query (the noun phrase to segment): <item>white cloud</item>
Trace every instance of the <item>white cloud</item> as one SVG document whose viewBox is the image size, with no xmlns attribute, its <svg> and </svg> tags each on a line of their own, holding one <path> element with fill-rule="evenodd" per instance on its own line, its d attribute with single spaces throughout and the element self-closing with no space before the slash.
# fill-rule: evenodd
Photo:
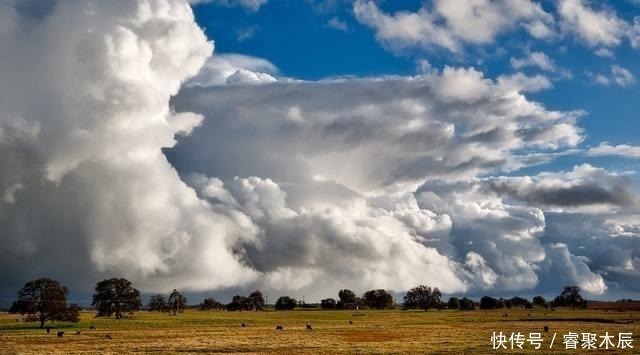
<svg viewBox="0 0 640 355">
<path fill-rule="evenodd" d="M 554 72 L 557 70 L 556 66 L 551 59 L 545 53 L 539 52 L 529 52 L 526 57 L 522 58 L 511 58 L 510 61 L 511 66 L 515 69 L 521 69 L 527 67 L 534 66 L 539 68 L 545 71 Z"/>
<path fill-rule="evenodd" d="M 26 15 L 11 1 L 0 6 L 0 45 L 8 50 L 0 65 L 0 122 L 0 264 L 5 272 L 1 287 L 15 286 L 44 269 L 67 284 L 87 286 L 104 276 L 128 277 L 143 290 L 244 288 L 303 292 L 311 298 L 333 295 L 338 288 L 385 288 L 400 291 L 424 282 L 448 292 L 547 290 L 558 282 L 575 283 L 596 294 L 625 280 L 639 280 L 637 203 L 626 176 L 589 166 L 526 177 L 491 177 L 539 162 L 538 155 L 562 154 L 582 142 L 583 134 L 576 121 L 581 112 L 556 111 L 531 100 L 522 93 L 550 86 L 544 76 L 511 75 L 490 79 L 477 69 L 448 67 L 438 71 L 422 60 L 420 75 L 405 77 L 344 78 L 309 82 L 278 78 L 276 66 L 263 59 L 233 54 L 210 56 L 212 50 L 186 2 L 177 0 L 144 0 L 122 3 L 58 0 L 41 19 Z M 438 19 L 430 24 L 453 42 L 429 42 L 453 49 L 466 43 L 482 43 L 517 25 L 501 18 L 496 8 L 529 24 L 548 20 L 529 2 L 475 2 L 473 15 L 440 1 L 432 11 Z M 395 35 L 431 34 L 422 22 L 431 12 L 384 14 L 371 2 L 358 1 L 366 18 L 389 28 L 378 30 Z M 484 33 L 473 34 L 463 21 L 468 17 Z M 620 286 L 623 290 L 638 289 L 634 282 Z M 594 209 L 603 205 L 609 210 L 605 213 Z M 410 26 L 397 29 L 397 20 Z"/>
<path fill-rule="evenodd" d="M 554 86 L 551 82 L 547 77 L 542 75 L 528 76 L 522 73 L 518 73 L 510 75 L 503 75 L 497 78 L 497 82 L 503 87 L 512 89 L 518 92 L 535 92 L 546 89 L 552 88 Z"/>
<path fill-rule="evenodd" d="M 613 146 L 606 142 L 604 142 L 599 145 L 595 147 L 588 149 L 587 154 L 593 156 L 620 156 L 632 158 L 640 158 L 640 147 L 628 144 L 622 144 Z"/>
<path fill-rule="evenodd" d="M 631 85 L 635 84 L 637 80 L 633 74 L 628 70 L 618 65 L 613 64 L 610 69 L 610 73 L 606 74 L 600 73 L 593 73 L 589 72 L 587 73 L 592 79 L 595 83 L 606 86 L 615 85 L 622 86 L 622 87 Z"/>
<path fill-rule="evenodd" d="M 598 46 L 611 47 L 619 45 L 626 34 L 627 30 L 627 23 L 616 15 L 615 12 L 607 10 L 595 10 L 589 6 L 589 2 L 582 0 L 560 0 L 558 4 L 558 12 L 562 20 L 561 25 L 564 31 L 572 34 L 588 45 L 593 47 Z"/>
<path fill-rule="evenodd" d="M 250 11 L 255 12 L 259 11 L 262 6 L 269 2 L 266 0 L 188 0 L 192 5 L 201 4 L 206 4 L 210 3 L 221 6 L 241 6 L 245 8 Z"/>
<path fill-rule="evenodd" d="M 274 76 L 278 71 L 275 65 L 264 59 L 238 54 L 228 53 L 226 54 L 216 54 L 211 57 L 202 68 L 198 74 L 187 82 L 185 86 L 207 86 L 227 84 L 257 84 L 274 82 L 277 80 Z"/>
<path fill-rule="evenodd" d="M 358 21 L 373 28 L 376 32 L 377 39 L 392 50 L 399 50 L 409 47 L 441 47 L 453 52 L 460 52 L 465 44 L 485 44 L 494 42 L 497 36 L 504 32 L 516 30 L 521 25 L 534 37 L 543 39 L 552 35 L 553 16 L 545 12 L 539 4 L 528 0 L 502 1 L 475 0 L 471 1 L 454 0 L 439 0 L 434 2 L 433 9 L 429 9 L 426 3 L 416 12 L 401 11 L 391 14 L 383 12 L 372 0 L 357 0 L 354 4 L 354 12 Z"/>
<path fill-rule="evenodd" d="M 337 30 L 339 30 L 345 32 L 349 30 L 349 28 L 346 22 L 335 16 L 334 15 L 327 23 L 328 26 Z"/>
<path fill-rule="evenodd" d="M 173 287 L 202 289 L 239 285 L 254 279 L 256 272 L 243 264 L 241 257 L 232 252 L 232 245 L 252 231 L 239 221 L 207 206 L 179 177 L 161 150 L 175 145 L 175 135 L 186 134 L 201 122 L 202 116 L 172 111 L 168 101 L 186 79 L 196 74 L 211 54 L 212 46 L 195 22 L 191 9 L 186 2 L 170 0 L 143 0 L 117 3 L 67 0 L 58 0 L 43 8 L 44 16 L 34 17 L 11 1 L 0 6 L 0 18 L 12 17 L 19 25 L 20 31 L 4 31 L 0 38 L 0 47 L 7 49 L 0 64 L 0 108 L 0 224 L 2 287 L 14 286 L 44 270 L 69 285 L 82 285 L 85 290 L 100 277 L 116 275 L 129 278 L 143 290 L 165 290 Z"/>
<path fill-rule="evenodd" d="M 575 124 L 576 113 L 549 111 L 520 94 L 521 85 L 507 85 L 506 79 L 491 80 L 475 69 L 446 67 L 440 72 L 423 62 L 424 74 L 418 76 L 326 80 L 315 82 L 277 82 L 267 86 L 201 87 L 184 90 L 174 101 L 176 108 L 192 110 L 207 116 L 204 125 L 167 154 L 180 171 L 216 176 L 214 186 L 223 185 L 236 202 L 229 202 L 228 194 L 216 192 L 213 201 L 235 208 L 250 217 L 259 230 L 255 239 L 242 243 L 249 261 L 278 285 L 293 282 L 290 287 L 308 295 L 329 296 L 336 288 L 350 286 L 359 291 L 375 286 L 397 290 L 423 281 L 449 292 L 457 290 L 523 290 L 537 287 L 541 276 L 537 266 L 546 260 L 544 244 L 538 240 L 546 225 L 543 213 L 539 208 L 506 203 L 501 196 L 480 187 L 464 185 L 476 176 L 509 167 L 516 151 L 571 147 L 582 141 L 580 130 Z M 261 184 L 286 193 L 270 193 L 269 203 L 256 203 L 268 194 L 255 192 Z M 434 183 L 442 179 L 451 181 L 451 188 Z M 303 282 L 291 276 L 297 274 L 309 275 Z M 205 192 L 202 183 L 192 185 Z M 196 152 L 215 152 L 204 157 Z M 275 287 L 261 282 L 256 287 Z M 269 213 L 285 217 L 268 217 Z M 262 178 L 235 178 L 257 176 Z"/>
</svg>

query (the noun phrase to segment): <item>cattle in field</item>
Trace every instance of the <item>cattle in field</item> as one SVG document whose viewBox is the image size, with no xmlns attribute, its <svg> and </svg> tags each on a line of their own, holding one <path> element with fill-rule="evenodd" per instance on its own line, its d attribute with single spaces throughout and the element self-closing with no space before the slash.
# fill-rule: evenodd
<svg viewBox="0 0 640 355">
<path fill-rule="evenodd" d="M 246 327 L 246 323 L 243 323 L 242 322 L 241 327 L 245 328 L 243 327 Z"/>
<path fill-rule="evenodd" d="M 81 332 L 80 331 L 76 331 L 75 334 L 76 335 L 81 335 Z"/>
<path fill-rule="evenodd" d="M 106 334 L 105 337 L 105 339 L 112 339 L 112 338 L 111 334 Z"/>
<path fill-rule="evenodd" d="M 277 325 L 275 329 L 277 331 L 284 331 L 284 326 L 280 325 Z"/>
<path fill-rule="evenodd" d="M 92 325 L 88 328 L 91 330 L 95 330 L 96 329 L 95 325 Z"/>
<path fill-rule="evenodd" d="M 351 320 L 349 320 L 349 325 L 353 325 L 353 321 Z"/>
<path fill-rule="evenodd" d="M 312 326 L 309 324 L 307 324 L 306 327 L 306 331 L 310 332 L 313 331 Z"/>
<path fill-rule="evenodd" d="M 547 332 L 549 331 L 549 327 L 548 326 L 544 326 L 544 331 Z"/>
<path fill-rule="evenodd" d="M 46 327 L 45 330 L 46 328 L 46 333 L 49 334 L 50 334 L 51 330 L 51 327 Z"/>
<path fill-rule="evenodd" d="M 57 336 L 58 338 L 62 338 L 64 336 L 64 332 L 63 331 L 59 331 L 58 333 L 57 331 Z"/>
</svg>

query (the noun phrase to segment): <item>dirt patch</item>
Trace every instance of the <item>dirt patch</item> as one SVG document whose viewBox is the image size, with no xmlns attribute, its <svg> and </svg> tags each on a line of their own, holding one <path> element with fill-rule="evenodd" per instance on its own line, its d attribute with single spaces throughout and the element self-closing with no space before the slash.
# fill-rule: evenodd
<svg viewBox="0 0 640 355">
<path fill-rule="evenodd" d="M 577 322 L 594 323 L 617 324 L 630 324 L 634 323 L 634 320 L 619 320 L 599 318 L 550 318 L 546 319 L 532 318 L 527 319 L 521 319 L 518 321 L 528 321 L 533 322 L 537 321 L 554 322 Z"/>
<path fill-rule="evenodd" d="M 381 332 L 359 331 L 350 331 L 336 334 L 344 340 L 350 342 L 389 342 L 398 340 L 403 339 L 409 337 L 405 334 L 392 332 Z"/>
</svg>

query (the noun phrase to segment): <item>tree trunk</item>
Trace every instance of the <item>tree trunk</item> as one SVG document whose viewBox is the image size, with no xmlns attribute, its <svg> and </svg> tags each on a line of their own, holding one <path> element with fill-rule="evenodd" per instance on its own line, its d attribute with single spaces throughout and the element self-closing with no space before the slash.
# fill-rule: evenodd
<svg viewBox="0 0 640 355">
<path fill-rule="evenodd" d="M 43 329 L 44 327 L 45 320 L 46 320 L 44 316 L 40 316 L 40 329 Z"/>
</svg>

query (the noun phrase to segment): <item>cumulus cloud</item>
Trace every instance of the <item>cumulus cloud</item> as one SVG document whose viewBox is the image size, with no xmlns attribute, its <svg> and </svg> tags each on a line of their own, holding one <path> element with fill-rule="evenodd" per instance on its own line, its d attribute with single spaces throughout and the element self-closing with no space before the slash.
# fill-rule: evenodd
<svg viewBox="0 0 640 355">
<path fill-rule="evenodd" d="M 558 241 L 546 238 L 547 213 L 597 213 L 596 208 L 610 205 L 622 211 L 633 203 L 626 176 L 609 175 L 595 167 L 581 166 L 571 172 L 542 174 L 525 184 L 526 178 L 477 178 L 527 162 L 528 156 L 518 156 L 522 150 L 544 151 L 574 147 L 582 140 L 580 129 L 575 125 L 578 112 L 550 111 L 522 95 L 519 87 L 488 78 L 473 68 L 447 67 L 440 71 L 429 66 L 421 76 L 326 80 L 315 82 L 277 82 L 260 86 L 219 86 L 186 89 L 173 100 L 176 107 L 206 115 L 203 126 L 166 153 L 180 171 L 201 174 L 191 184 L 204 197 L 209 189 L 211 203 L 227 204 L 249 216 L 259 231 L 256 238 L 242 243 L 247 260 L 268 278 L 259 287 L 279 287 L 324 296 L 344 284 L 359 290 L 375 285 L 396 290 L 423 281 L 449 292 L 489 290 L 543 290 L 558 287 L 551 273 L 566 269 L 562 282 L 579 284 L 591 293 L 602 294 L 608 287 L 602 274 L 606 265 L 595 263 L 573 242 L 556 252 Z M 270 186 L 269 203 L 262 207 L 243 191 L 262 191 L 261 185 Z M 225 153 L 201 155 L 195 153 L 203 150 Z M 598 196 L 580 196 L 581 192 L 599 192 Z M 398 270 L 394 279 L 388 270 Z M 415 270 L 429 270 L 428 276 Z"/>
<path fill-rule="evenodd" d="M 107 2 L 56 0 L 34 11 L 6 1 L 0 8 L 0 46 L 12 49 L 0 63 L 3 80 L 0 92 L 0 265 L 5 271 L 1 287 L 13 287 L 44 272 L 70 285 L 90 285 L 96 278 L 115 275 L 130 278 L 144 291 L 162 291 L 176 287 L 191 290 L 238 288 L 304 292 L 313 299 L 333 295 L 338 288 L 405 290 L 423 282 L 448 292 L 547 290 L 558 282 L 577 284 L 597 295 L 609 288 L 624 290 L 638 289 L 624 282 L 639 280 L 637 200 L 625 173 L 612 173 L 590 166 L 577 166 L 573 171 L 543 173 L 530 177 L 499 176 L 539 162 L 541 157 L 561 154 L 583 142 L 583 133 L 576 122 L 582 111 L 555 111 L 529 99 L 522 93 L 549 87 L 544 77 L 519 74 L 491 79 L 473 67 L 432 68 L 423 61 L 421 75 L 330 79 L 311 82 L 280 78 L 274 65 L 263 59 L 233 54 L 211 55 L 212 47 L 196 24 L 187 2 L 177 0 L 142 0 L 117 5 Z M 441 1 L 433 12 L 448 19 L 444 25 L 456 43 L 488 41 L 499 32 L 475 36 L 459 21 L 469 15 L 482 27 L 484 21 L 496 21 L 496 6 L 513 6 L 502 2 L 477 2 L 478 14 L 456 14 Z M 380 12 L 375 19 L 413 21 L 412 13 L 388 15 Z M 540 14 L 535 6 L 530 15 L 514 15 L 531 23 Z M 360 1 L 355 4 L 372 10 L 372 3 Z M 604 247 L 611 255 L 597 254 Z M 514 26 L 504 22 L 501 31 Z"/>
<path fill-rule="evenodd" d="M 596 73 L 588 72 L 587 75 L 592 79 L 594 83 L 601 85 L 608 86 L 615 85 L 624 87 L 635 84 L 637 80 L 633 74 L 628 70 L 618 65 L 615 64 L 610 67 L 610 73 Z"/>
<path fill-rule="evenodd" d="M 531 177 L 504 177 L 493 179 L 487 182 L 488 188 L 494 192 L 524 202 L 528 205 L 541 206 L 547 209 L 551 207 L 558 207 L 562 209 L 577 209 L 599 207 L 607 209 L 633 207 L 638 206 L 639 201 L 634 191 L 633 185 L 626 174 L 611 173 L 603 169 L 584 164 L 576 167 L 571 172 L 545 173 Z"/>
<path fill-rule="evenodd" d="M 267 0 L 188 0 L 191 4 L 195 5 L 200 4 L 213 4 L 221 6 L 240 6 L 250 11 L 255 12 L 259 11 L 262 6 L 269 2 Z"/>
<path fill-rule="evenodd" d="M 116 275 L 130 278 L 145 290 L 165 290 L 171 287 L 199 289 L 238 285 L 253 279 L 256 273 L 241 261 L 242 257 L 232 252 L 231 246 L 239 239 L 250 233 L 242 222 L 211 209 L 184 183 L 162 153 L 162 149 L 175 145 L 175 135 L 186 134 L 201 122 L 201 115 L 171 110 L 169 99 L 188 77 L 195 75 L 211 54 L 212 46 L 194 21 L 193 13 L 186 2 L 169 0 L 142 0 L 123 3 L 57 0 L 48 2 L 36 13 L 16 1 L 2 2 L 0 17 L 12 19 L 0 35 L 0 47 L 9 49 L 0 64 L 3 80 L 0 90 L 0 167 L 0 224 L 0 266 L 3 271 L 2 288 L 45 273 L 61 278 L 69 285 L 89 285 L 96 277 Z"/>
<path fill-rule="evenodd" d="M 383 12 L 372 0 L 357 0 L 354 4 L 354 13 L 358 21 L 376 30 L 376 38 L 386 46 L 397 51 L 409 47 L 439 47 L 454 52 L 459 52 L 465 44 L 483 44 L 492 43 L 499 34 L 522 27 L 534 38 L 547 38 L 552 36 L 554 24 L 553 16 L 545 12 L 539 4 L 528 0 L 508 1 L 491 1 L 485 0 L 463 1 L 441 0 L 435 1 L 431 9 L 425 2 L 417 12 L 401 11 L 391 14 Z"/>
<path fill-rule="evenodd" d="M 216 54 L 209 59 L 197 75 L 189 80 L 185 85 L 188 86 L 210 86 L 226 84 L 255 84 L 275 82 L 277 79 L 273 76 L 277 74 L 278 70 L 274 64 L 264 59 L 238 54 L 229 53 L 225 54 Z"/>
<path fill-rule="evenodd" d="M 619 45 L 627 33 L 628 29 L 628 25 L 624 20 L 620 19 L 614 11 L 604 9 L 600 10 L 596 10 L 589 6 L 589 2 L 582 0 L 561 0 L 558 4 L 558 13 L 561 18 L 561 27 L 568 33 L 572 34 L 581 41 L 592 47 L 601 46 L 610 47 Z"/>
<path fill-rule="evenodd" d="M 599 145 L 588 149 L 587 154 L 593 156 L 619 156 L 631 158 L 640 158 L 640 147 L 628 144 L 623 144 L 612 146 L 608 142 L 604 142 Z"/>
<path fill-rule="evenodd" d="M 336 16 L 334 16 L 327 22 L 327 26 L 340 31 L 347 32 L 349 29 L 347 23 Z"/>
</svg>

